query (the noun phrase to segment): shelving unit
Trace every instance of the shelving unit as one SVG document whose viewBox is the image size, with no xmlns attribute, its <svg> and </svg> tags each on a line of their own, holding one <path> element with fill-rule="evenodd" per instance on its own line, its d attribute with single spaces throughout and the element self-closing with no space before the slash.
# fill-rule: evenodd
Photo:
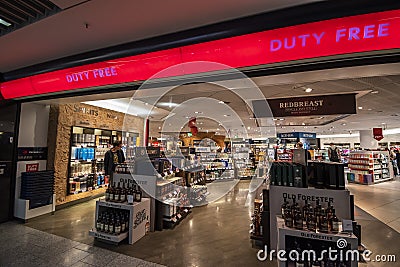
<svg viewBox="0 0 400 267">
<path fill-rule="evenodd" d="M 128 237 L 128 244 L 133 244 L 141 238 L 146 234 L 146 230 L 145 226 L 146 222 L 146 218 L 150 218 L 150 200 L 147 198 L 142 198 L 142 202 L 136 202 L 132 205 L 125 203 L 118 203 L 108 202 L 104 200 L 100 200 L 96 201 L 95 225 L 98 218 L 100 214 L 104 209 L 108 209 L 127 210 L 129 213 L 128 227 L 128 231 L 117 235 L 110 234 L 108 233 L 100 232 L 95 229 L 89 230 L 89 235 L 95 237 L 97 240 L 115 243 L 119 243 Z"/>
<path fill-rule="evenodd" d="M 392 180 L 390 172 L 390 166 L 389 156 L 388 152 L 384 151 L 351 151 L 349 158 L 348 165 L 350 172 L 348 175 L 348 181 L 350 182 L 364 184 L 373 184 L 387 181 Z"/>
</svg>

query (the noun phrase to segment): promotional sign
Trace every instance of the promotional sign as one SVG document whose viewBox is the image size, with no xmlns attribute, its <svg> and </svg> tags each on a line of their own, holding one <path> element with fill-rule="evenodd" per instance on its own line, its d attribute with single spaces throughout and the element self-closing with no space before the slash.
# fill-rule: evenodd
<svg viewBox="0 0 400 267">
<path fill-rule="evenodd" d="M 18 161 L 23 161 L 42 160 L 47 160 L 47 147 L 18 147 Z"/>
<path fill-rule="evenodd" d="M 39 163 L 34 163 L 30 164 L 26 164 L 26 172 L 37 172 L 39 169 Z"/>
<path fill-rule="evenodd" d="M 374 139 L 376 139 L 378 141 L 382 140 L 384 138 L 383 133 L 383 132 L 382 128 L 373 128 L 373 135 Z"/>
<path fill-rule="evenodd" d="M 356 101 L 355 94 L 339 94 L 335 95 L 323 95 L 317 96 L 297 97 L 273 99 L 266 99 L 274 117 L 304 116 L 319 115 L 348 114 L 356 114 Z M 263 111 L 257 111 L 265 106 L 265 100 L 253 100 L 253 107 L 257 116 L 263 116 Z"/>
<path fill-rule="evenodd" d="M 226 70 L 230 68 L 242 68 L 252 66 L 260 66 L 273 63 L 337 55 L 394 49 L 400 48 L 400 10 L 387 11 L 321 21 L 243 35 L 158 51 L 95 63 L 36 75 L 6 82 L 0 84 L 0 90 L 5 99 L 10 99 L 107 85 L 145 81 L 161 71 L 173 66 L 178 66 L 167 71 L 157 78 L 164 78 L 216 71 Z M 196 64 L 182 64 L 197 61 L 221 63 L 212 65 Z"/>
</svg>

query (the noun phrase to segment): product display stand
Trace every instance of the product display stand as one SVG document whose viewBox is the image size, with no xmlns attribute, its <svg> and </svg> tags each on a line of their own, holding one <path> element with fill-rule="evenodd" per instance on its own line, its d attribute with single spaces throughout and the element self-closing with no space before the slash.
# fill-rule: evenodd
<svg viewBox="0 0 400 267">
<path fill-rule="evenodd" d="M 142 202 L 136 202 L 132 205 L 125 203 L 121 203 L 107 202 L 104 200 L 98 200 L 96 203 L 96 208 L 95 225 L 97 220 L 102 209 L 109 208 L 125 210 L 129 211 L 129 224 L 128 231 L 117 235 L 110 234 L 102 232 L 98 232 L 95 228 L 89 231 L 89 235 L 94 237 L 99 240 L 113 243 L 117 244 L 128 237 L 128 243 L 132 244 L 136 242 L 146 234 L 145 223 L 146 225 L 146 218 L 150 216 L 150 200 L 147 198 L 142 198 Z"/>
<path fill-rule="evenodd" d="M 288 251 L 295 249 L 289 242 L 295 240 L 299 243 L 306 243 L 313 242 L 319 244 L 318 249 L 319 250 L 325 246 L 326 251 L 330 247 L 336 250 L 343 249 L 344 251 L 351 250 L 358 251 L 358 241 L 357 237 L 353 234 L 345 233 L 340 232 L 335 234 L 331 233 L 327 233 L 313 232 L 305 230 L 298 230 L 293 228 L 289 228 L 284 225 L 284 221 L 281 217 L 277 216 L 276 221 L 278 236 L 278 249 Z M 354 267 L 358 266 L 358 261 L 348 261 L 345 266 Z M 341 246 L 337 243 L 339 239 L 345 240 L 345 244 L 347 245 L 342 248 L 338 247 Z M 290 263 L 281 261 L 280 260 L 279 265 L 281 267 L 291 266 Z M 320 253 L 316 248 L 317 256 L 318 258 Z M 294 262 L 292 266 L 298 266 Z"/>
</svg>

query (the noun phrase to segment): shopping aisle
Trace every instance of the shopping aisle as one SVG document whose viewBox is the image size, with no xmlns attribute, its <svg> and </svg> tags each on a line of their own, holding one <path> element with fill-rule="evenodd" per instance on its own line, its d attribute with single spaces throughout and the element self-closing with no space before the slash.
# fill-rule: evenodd
<svg viewBox="0 0 400 267">
<path fill-rule="evenodd" d="M 114 247 L 97 241 L 95 245 L 114 251 L 149 261 L 171 266 L 275 266 L 274 263 L 258 261 L 256 256 L 258 249 L 253 248 L 249 239 L 250 213 L 245 204 L 248 193 L 249 181 L 241 181 L 234 189 L 218 201 L 203 207 L 194 208 L 192 213 L 173 230 L 165 230 L 151 233 L 143 238 L 133 245 L 123 244 Z M 88 236 L 88 230 L 93 227 L 95 206 L 95 200 L 58 211 L 53 215 L 47 215 L 40 218 L 33 219 L 26 225 L 28 226 L 88 244 L 93 244 L 93 238 Z"/>
<path fill-rule="evenodd" d="M 398 178 L 394 181 L 371 185 L 350 184 L 347 186 L 351 193 L 355 195 L 355 205 L 362 209 L 400 233 L 400 179 Z"/>
</svg>

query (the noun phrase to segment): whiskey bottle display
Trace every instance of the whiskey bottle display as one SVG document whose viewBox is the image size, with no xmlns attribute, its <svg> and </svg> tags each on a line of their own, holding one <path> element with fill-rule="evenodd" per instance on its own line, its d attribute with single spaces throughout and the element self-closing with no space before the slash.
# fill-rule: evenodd
<svg viewBox="0 0 400 267">
<path fill-rule="evenodd" d="M 142 192 L 139 186 L 137 185 L 136 184 L 135 197 L 135 201 L 137 202 L 141 202 L 142 196 Z"/>
<path fill-rule="evenodd" d="M 295 229 L 302 230 L 303 228 L 303 217 L 301 212 L 299 211 L 301 210 L 296 210 L 294 216 L 294 227 Z"/>
<path fill-rule="evenodd" d="M 324 233 L 328 233 L 329 229 L 328 220 L 324 209 L 322 209 L 320 215 L 319 223 L 320 221 L 319 231 Z"/>
<path fill-rule="evenodd" d="M 335 213 L 335 209 L 332 209 L 332 216 L 329 222 L 330 222 L 330 231 L 333 233 L 338 233 L 339 231 L 339 220 L 336 215 Z"/>
</svg>

